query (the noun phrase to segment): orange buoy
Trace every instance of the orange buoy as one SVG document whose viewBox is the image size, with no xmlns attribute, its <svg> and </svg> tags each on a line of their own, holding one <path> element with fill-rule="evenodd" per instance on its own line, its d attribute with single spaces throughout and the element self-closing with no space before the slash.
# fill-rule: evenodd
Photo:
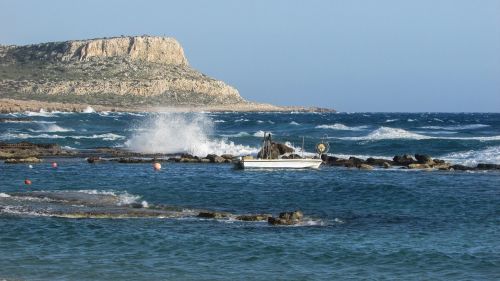
<svg viewBox="0 0 500 281">
<path fill-rule="evenodd" d="M 24 180 L 25 185 L 31 185 L 32 184 L 31 180 L 27 179 Z"/>
<path fill-rule="evenodd" d="M 153 165 L 153 167 L 155 171 L 159 171 L 161 168 L 161 164 L 157 162 L 156 161 Z"/>
<path fill-rule="evenodd" d="M 58 166 L 57 162 L 52 162 L 51 166 L 53 167 L 51 168 L 57 168 Z"/>
</svg>

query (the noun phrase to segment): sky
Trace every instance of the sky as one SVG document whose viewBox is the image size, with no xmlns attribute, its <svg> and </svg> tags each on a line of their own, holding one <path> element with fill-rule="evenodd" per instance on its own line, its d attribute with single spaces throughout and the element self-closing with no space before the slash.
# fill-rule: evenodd
<svg viewBox="0 0 500 281">
<path fill-rule="evenodd" d="M 128 35 L 154 35 L 175 37 L 182 45 L 191 66 L 204 73 L 236 87 L 244 98 L 252 101 L 282 105 L 297 105 L 326 107 L 348 112 L 500 112 L 500 0 L 425 0 L 411 1 L 395 0 L 293 1 L 289 0 L 153 1 L 118 1 L 0 0 L 0 44 L 25 44 Z"/>
</svg>

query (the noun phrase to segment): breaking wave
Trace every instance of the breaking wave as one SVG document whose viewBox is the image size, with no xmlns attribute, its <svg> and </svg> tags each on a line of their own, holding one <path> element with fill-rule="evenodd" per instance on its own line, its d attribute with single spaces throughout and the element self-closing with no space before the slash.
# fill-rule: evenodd
<svg viewBox="0 0 500 281">
<path fill-rule="evenodd" d="M 490 125 L 482 124 L 469 124 L 465 125 L 445 126 L 427 126 L 419 127 L 423 129 L 442 130 L 447 130 L 451 131 L 458 130 L 470 130 L 488 127 L 490 127 Z"/>
<path fill-rule="evenodd" d="M 192 114 L 174 113 L 161 113 L 153 115 L 149 118 L 143 121 L 139 126 L 145 130 L 136 132 L 131 138 L 126 141 L 125 146 L 134 151 L 145 153 L 163 153 L 167 154 L 182 153 L 188 153 L 197 156 L 205 156 L 208 154 L 222 154 L 245 155 L 258 153 L 258 149 L 253 147 L 236 144 L 234 142 L 210 137 L 213 133 L 214 124 L 212 120 L 203 114 L 191 113 Z"/>
<path fill-rule="evenodd" d="M 416 140 L 431 139 L 440 139 L 463 140 L 468 140 L 491 141 L 500 140 L 500 135 L 496 136 L 472 137 L 453 137 L 433 136 L 429 136 L 408 131 L 399 128 L 381 127 L 364 136 L 356 137 L 341 137 L 337 139 L 350 140 L 373 140 L 396 139 L 412 139 Z"/>
<path fill-rule="evenodd" d="M 54 139 L 62 139 L 66 138 L 81 139 L 100 139 L 108 141 L 112 141 L 126 138 L 120 135 L 111 133 L 99 134 L 95 134 L 87 136 L 83 135 L 73 135 L 63 136 L 55 134 L 43 134 L 33 135 L 25 133 L 6 133 L 1 135 L 0 134 L 0 139 L 6 140 L 19 139 L 31 139 L 31 138 L 35 139 L 39 138 Z"/>
<path fill-rule="evenodd" d="M 42 124 L 40 130 L 29 129 L 29 131 L 34 132 L 67 132 L 74 131 L 73 129 L 69 129 L 61 127 L 55 124 L 45 125 L 47 124 Z"/>
<path fill-rule="evenodd" d="M 439 157 L 439 158 L 456 164 L 460 164 L 468 166 L 474 166 L 480 163 L 500 164 L 500 146 L 494 146 L 479 150 L 472 150 L 459 152 L 455 152 L 444 155 Z"/>
<path fill-rule="evenodd" d="M 87 106 L 82 112 L 83 113 L 93 113 L 97 112 L 90 106 Z"/>
<path fill-rule="evenodd" d="M 358 131 L 367 129 L 367 126 L 358 126 L 350 127 L 340 123 L 336 123 L 332 125 L 319 125 L 314 128 L 323 129 L 344 130 L 353 131 Z"/>
</svg>

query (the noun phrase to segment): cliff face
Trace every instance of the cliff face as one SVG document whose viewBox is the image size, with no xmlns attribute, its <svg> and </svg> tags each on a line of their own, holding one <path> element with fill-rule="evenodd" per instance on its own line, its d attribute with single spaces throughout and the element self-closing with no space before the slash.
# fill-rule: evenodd
<svg viewBox="0 0 500 281">
<path fill-rule="evenodd" d="M 0 46 L 0 97 L 65 102 L 83 102 L 93 104 L 126 106 L 143 105 L 151 105 L 160 106 L 228 104 L 244 102 L 237 90 L 221 81 L 209 77 L 195 70 L 190 67 L 180 44 L 174 38 L 144 36 L 137 37 L 124 37 L 47 43 L 23 46 Z"/>
</svg>

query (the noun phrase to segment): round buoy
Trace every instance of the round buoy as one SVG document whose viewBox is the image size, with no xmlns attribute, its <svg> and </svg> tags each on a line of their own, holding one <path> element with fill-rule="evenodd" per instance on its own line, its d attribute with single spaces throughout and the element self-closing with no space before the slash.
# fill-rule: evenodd
<svg viewBox="0 0 500 281">
<path fill-rule="evenodd" d="M 25 185 L 31 185 L 32 184 L 31 180 L 27 179 L 24 180 Z"/>
<path fill-rule="evenodd" d="M 52 162 L 51 166 L 53 167 L 51 168 L 57 168 L 58 166 L 57 162 Z"/>
<path fill-rule="evenodd" d="M 157 162 L 156 161 L 153 165 L 154 170 L 159 171 L 161 168 L 161 164 Z"/>
</svg>

